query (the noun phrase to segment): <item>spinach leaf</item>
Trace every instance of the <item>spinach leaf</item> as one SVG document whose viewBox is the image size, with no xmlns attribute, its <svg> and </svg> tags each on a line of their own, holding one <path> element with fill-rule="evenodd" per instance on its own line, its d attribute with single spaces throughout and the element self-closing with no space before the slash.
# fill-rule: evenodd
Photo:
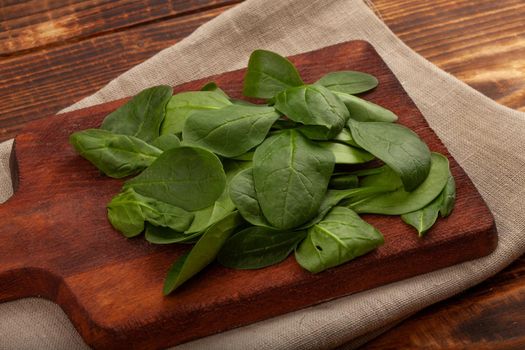
<svg viewBox="0 0 525 350">
<path fill-rule="evenodd" d="M 346 174 L 350 175 L 354 175 L 360 177 L 366 176 L 379 174 L 384 172 L 387 170 L 391 170 L 388 166 L 384 165 L 382 166 L 373 168 L 369 168 L 361 169 L 345 173 Z M 340 175 L 335 173 L 334 173 L 334 175 Z"/>
<path fill-rule="evenodd" d="M 250 163 L 253 159 L 253 158 L 255 151 L 253 150 L 254 151 L 249 151 L 238 156 L 231 158 L 232 160 L 245 161 L 250 161 Z"/>
<path fill-rule="evenodd" d="M 331 91 L 320 85 L 305 85 L 286 89 L 276 96 L 275 108 L 293 121 L 306 125 L 300 129 L 303 134 L 312 139 L 325 140 L 332 139 L 341 132 L 349 117 L 349 113 L 346 107 Z"/>
<path fill-rule="evenodd" d="M 235 105 L 248 106 L 257 107 L 264 107 L 271 106 L 268 104 L 259 104 L 253 103 L 246 101 L 240 99 L 230 98 L 230 101 Z"/>
<path fill-rule="evenodd" d="M 155 226 L 151 224 L 146 224 L 145 233 L 145 239 L 149 242 L 153 244 L 162 244 L 185 243 L 195 243 L 198 239 L 204 232 L 199 232 L 191 234 L 188 234 L 165 227 Z"/>
<path fill-rule="evenodd" d="M 286 118 L 287 117 L 282 117 L 276 121 L 272 127 L 273 130 L 281 130 L 285 129 L 296 128 L 299 126 L 301 126 L 301 124 L 299 124 Z"/>
<path fill-rule="evenodd" d="M 316 84 L 322 85 L 331 90 L 348 94 L 355 94 L 365 92 L 374 88 L 378 85 L 378 80 L 372 75 L 366 73 L 355 71 L 335 71 L 327 74 L 317 81 Z"/>
<path fill-rule="evenodd" d="M 443 218 L 449 216 L 452 211 L 455 205 L 456 191 L 455 181 L 449 169 L 449 175 L 444 189 L 442 194 L 443 198 L 440 208 L 439 207 L 440 214 Z"/>
<path fill-rule="evenodd" d="M 165 281 L 163 291 L 164 295 L 168 295 L 185 282 L 203 269 L 214 260 L 224 244 L 237 227 L 243 223 L 241 216 L 235 211 L 209 227 L 197 242 L 190 252 L 179 258 L 169 270 Z"/>
<path fill-rule="evenodd" d="M 244 82 L 243 93 L 245 96 L 258 98 L 269 99 L 273 97 L 278 93 L 290 87 L 302 85 L 303 83 L 299 74 L 293 64 L 285 58 L 273 52 L 264 50 L 254 50 L 250 57 Z"/>
<path fill-rule="evenodd" d="M 273 107 L 245 106 L 235 105 L 231 105 L 218 110 L 193 112 L 188 118 L 183 129 L 183 142 L 186 144 L 200 146 L 220 155 L 227 157 L 234 157 L 245 153 L 262 142 L 269 131 L 272 125 L 280 116 Z"/>
<path fill-rule="evenodd" d="M 190 212 L 188 212 L 183 209 L 155 200 L 150 200 L 148 205 L 143 205 L 142 210 L 146 221 L 158 226 L 167 227 L 179 231 L 183 231 L 189 227 L 192 222 L 194 215 Z M 144 204 L 145 198 L 140 199 Z"/>
<path fill-rule="evenodd" d="M 191 212 L 195 215 L 194 221 L 193 221 L 191 226 L 183 233 L 187 234 L 191 234 L 201 232 L 205 230 L 210 226 L 224 217 L 231 213 L 236 208 L 231 204 L 231 200 L 224 194 L 227 192 L 223 192 L 221 195 L 213 205 L 203 209 Z"/>
<path fill-rule="evenodd" d="M 334 154 L 336 164 L 355 164 L 364 163 L 374 159 L 373 155 L 361 149 L 346 145 L 338 143 L 332 142 L 319 142 L 318 144 L 322 147 L 330 151 Z"/>
<path fill-rule="evenodd" d="M 224 209 L 227 204 L 222 195 L 212 205 L 202 209 L 191 212 L 194 214 L 194 219 L 191 225 L 183 234 L 189 234 L 198 233 L 203 231 L 207 229 L 213 222 L 212 218 L 221 218 L 221 215 L 225 216 L 229 214 L 234 208 L 231 210 L 226 210 Z"/>
<path fill-rule="evenodd" d="M 401 217 L 404 222 L 416 228 L 420 237 L 424 236 L 429 229 L 433 226 L 437 219 L 439 213 L 443 217 L 449 216 L 454 206 L 455 198 L 455 182 L 449 170 L 449 175 L 445 186 L 438 197 L 424 207 L 416 211 L 404 214 Z"/>
<path fill-rule="evenodd" d="M 114 228 L 125 236 L 129 238 L 139 235 L 144 229 L 144 215 L 142 211 L 142 206 L 143 202 L 135 198 L 135 191 L 125 191 L 115 196 L 107 205 L 108 215 L 108 220 Z"/>
<path fill-rule="evenodd" d="M 209 82 L 201 88 L 201 91 L 213 91 L 219 93 L 229 100 L 232 104 L 250 106 L 262 106 L 257 104 L 256 104 L 243 100 L 229 97 L 227 93 L 225 92 L 220 88 L 218 86 L 215 82 Z"/>
<path fill-rule="evenodd" d="M 367 169 L 362 169 L 351 173 L 356 174 L 361 177 L 362 177 L 360 181 L 361 186 L 370 187 L 382 187 L 389 188 L 389 191 L 393 191 L 404 187 L 403 186 L 401 179 L 397 173 L 388 166 L 386 165 L 377 168 Z"/>
<path fill-rule="evenodd" d="M 400 215 L 418 210 L 427 205 L 439 195 L 447 183 L 449 171 L 447 158 L 440 154 L 436 153 L 432 153 L 432 159 L 430 171 L 426 179 L 413 192 L 406 192 L 402 186 L 391 192 L 358 199 L 349 204 L 350 208 L 359 213 L 384 214 L 387 215 Z M 378 174 L 363 178 L 361 181 L 361 186 L 376 186 L 383 183 L 393 185 L 400 185 L 401 180 L 395 180 L 395 173 L 390 169 Z"/>
<path fill-rule="evenodd" d="M 253 177 L 253 168 L 248 168 L 236 175 L 232 180 L 230 184 L 229 195 L 235 206 L 244 219 L 253 225 L 271 228 L 272 225 L 267 221 L 263 214 L 258 200 Z"/>
<path fill-rule="evenodd" d="M 317 273 L 332 267 L 340 265 L 357 257 L 365 254 L 376 248 L 384 243 L 384 239 L 381 233 L 371 225 L 364 221 L 354 212 L 348 208 L 340 207 L 335 207 L 324 219 L 309 229 L 307 238 L 300 244 L 296 250 L 295 255 L 297 262 L 305 269 L 313 273 Z"/>
<path fill-rule="evenodd" d="M 306 231 L 300 231 L 282 232 L 263 227 L 251 226 L 235 234 L 227 240 L 219 253 L 218 258 L 219 263 L 229 268 L 242 269 L 259 269 L 276 264 L 286 259 L 295 248 L 300 241 L 304 239 L 306 235 Z"/>
<path fill-rule="evenodd" d="M 351 146 L 360 148 L 360 147 L 353 139 L 351 133 L 347 128 L 343 128 L 340 133 L 336 135 L 333 139 L 333 141 L 339 142 L 350 145 Z"/>
<path fill-rule="evenodd" d="M 160 149 L 160 150 L 164 151 L 168 150 L 172 148 L 179 147 L 181 143 L 179 138 L 176 135 L 172 134 L 165 134 L 158 137 L 150 143 L 152 145 Z"/>
<path fill-rule="evenodd" d="M 358 122 L 350 119 L 349 124 L 352 135 L 355 141 L 363 148 L 390 166 L 400 177 L 406 191 L 411 191 L 418 187 L 425 179 L 429 173 L 431 160 L 430 151 L 425 143 L 420 139 L 418 135 L 411 130 L 401 125 L 397 124 L 381 122 Z"/>
<path fill-rule="evenodd" d="M 391 111 L 381 106 L 355 96 L 343 93 L 335 92 L 336 96 L 343 102 L 349 111 L 352 119 L 363 122 L 394 122 L 398 120 L 398 117 Z"/>
<path fill-rule="evenodd" d="M 113 132 L 113 133 L 134 136 L 143 140 L 149 142 L 158 137 L 161 124 L 165 117 L 165 108 L 172 95 L 173 91 L 171 87 L 162 85 L 149 88 L 142 91 L 125 104 L 107 116 L 102 123 L 101 128 Z"/>
<path fill-rule="evenodd" d="M 335 161 L 332 153 L 309 140 L 293 129 L 288 129 L 266 139 L 256 150 L 253 160 L 253 177 L 258 200 L 264 216 L 272 226 L 282 230 L 292 228 L 302 224 L 312 218 L 316 213 L 326 191 L 329 180 L 333 170 Z"/>
<path fill-rule="evenodd" d="M 197 111 L 202 111 L 207 112 L 217 110 L 232 104 L 222 93 L 215 91 L 190 91 L 188 92 L 182 92 L 171 97 L 166 107 L 166 116 L 161 128 L 161 134 L 178 134 L 182 132 L 185 123 L 188 116 Z"/>
<path fill-rule="evenodd" d="M 214 82 L 210 82 L 206 84 L 201 88 L 201 91 L 211 91 L 216 92 L 224 96 L 225 98 L 230 99 L 228 95 Z"/>
<path fill-rule="evenodd" d="M 332 176 L 329 183 L 329 188 L 342 190 L 340 189 L 346 189 L 355 188 L 359 186 L 359 181 L 358 176 L 350 174 L 341 174 L 343 175 Z"/>
<path fill-rule="evenodd" d="M 190 211 L 202 209 L 212 205 L 224 191 L 226 180 L 224 171 L 220 160 L 212 153 L 203 149 L 191 147 L 177 147 L 164 152 L 146 169 L 139 175 L 125 183 L 125 188 L 132 188 L 138 193 Z"/>
<path fill-rule="evenodd" d="M 191 212 L 196 214 L 191 226 L 185 231 L 185 234 L 195 233 L 203 231 L 216 222 L 220 220 L 235 210 L 235 206 L 230 197 L 229 192 L 233 178 L 240 172 L 252 166 L 250 162 L 239 162 L 231 160 L 224 160 L 223 165 L 226 175 L 226 185 L 224 190 L 220 197 L 216 200 L 214 204 L 206 208 Z"/>
<path fill-rule="evenodd" d="M 342 190 L 328 190 L 325 195 L 318 210 L 317 215 L 311 220 L 306 224 L 301 227 L 303 228 L 307 228 L 315 224 L 324 218 L 327 213 L 334 207 L 344 200 L 356 197 L 367 197 L 375 194 L 388 192 L 392 190 L 390 187 L 384 186 L 370 186 L 368 187 L 363 187 L 353 188 Z"/>
<path fill-rule="evenodd" d="M 419 237 L 423 237 L 426 233 L 434 224 L 438 218 L 439 210 L 443 200 L 442 193 L 439 196 L 427 205 L 419 210 L 408 213 L 401 215 L 402 220 L 406 223 L 414 227 L 418 232 Z"/>
<path fill-rule="evenodd" d="M 70 135 L 69 141 L 80 155 L 89 161 L 106 175 L 115 178 L 120 178 L 135 174 L 141 171 L 155 161 L 162 152 L 161 150 L 148 144 L 140 139 L 131 136 L 115 134 L 105 130 L 95 129 L 87 129 Z"/>
<path fill-rule="evenodd" d="M 141 233 L 144 229 L 144 221 L 148 221 L 154 225 L 168 227 L 174 230 L 183 231 L 187 229 L 192 222 L 194 215 L 182 209 L 160 201 L 140 195 L 130 188 L 128 188 L 114 197 L 107 205 L 108 213 L 108 218 L 113 227 L 118 230 L 127 237 L 132 237 Z"/>
</svg>

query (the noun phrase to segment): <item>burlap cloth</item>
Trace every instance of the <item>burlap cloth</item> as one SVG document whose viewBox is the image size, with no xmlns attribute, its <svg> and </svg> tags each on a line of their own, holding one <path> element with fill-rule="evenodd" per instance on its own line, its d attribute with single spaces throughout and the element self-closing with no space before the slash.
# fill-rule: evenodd
<svg viewBox="0 0 525 350">
<path fill-rule="evenodd" d="M 499 244 L 495 252 L 490 256 L 395 283 L 182 345 L 179 349 L 297 349 L 330 348 L 349 343 L 346 347 L 356 346 L 393 323 L 422 308 L 453 295 L 483 280 L 501 270 L 525 251 L 525 241 L 522 237 L 525 224 L 525 121 L 524 114 L 501 106 L 431 64 L 403 44 L 374 14 L 367 5 L 359 0 L 321 1 L 254 0 L 242 3 L 199 28 L 192 35 L 120 76 L 97 93 L 67 109 L 81 108 L 134 94 L 145 87 L 158 84 L 174 85 L 212 74 L 244 67 L 251 51 L 258 48 L 270 49 L 285 55 L 291 55 L 354 39 L 365 39 L 373 45 L 401 82 L 430 124 L 471 178 L 494 214 L 499 232 Z M 53 303 L 36 298 L 0 304 L 0 349 L 83 349 L 87 348 L 61 309 Z M 8 177 L 8 157 L 11 141 L 0 145 L 0 194 L 4 201 L 12 192 Z"/>
</svg>

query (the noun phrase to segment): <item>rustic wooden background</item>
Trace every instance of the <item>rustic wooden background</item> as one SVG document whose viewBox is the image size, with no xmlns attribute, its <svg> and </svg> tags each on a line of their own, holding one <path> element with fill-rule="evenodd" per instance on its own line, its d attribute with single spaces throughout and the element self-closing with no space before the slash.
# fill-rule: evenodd
<svg viewBox="0 0 525 350">
<path fill-rule="evenodd" d="M 179 41 L 199 26 L 240 1 L 236 0 L 143 0 L 139 1 L 109 0 L 0 0 L 0 141 L 14 137 L 26 122 L 52 114 L 104 86 L 108 81 L 162 49 Z M 386 23 L 406 44 L 437 65 L 498 102 L 516 110 L 525 111 L 525 0 L 372 0 L 377 12 Z M 525 348 L 525 258 L 522 257 L 501 273 L 481 284 L 455 297 L 430 307 L 414 315 L 364 347 L 368 349 L 435 348 L 490 349 Z"/>
</svg>

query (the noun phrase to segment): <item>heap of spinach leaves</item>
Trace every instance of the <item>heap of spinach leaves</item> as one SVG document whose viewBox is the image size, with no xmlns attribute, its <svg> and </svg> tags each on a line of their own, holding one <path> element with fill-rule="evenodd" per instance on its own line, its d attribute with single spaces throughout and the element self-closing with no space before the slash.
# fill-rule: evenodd
<svg viewBox="0 0 525 350">
<path fill-rule="evenodd" d="M 89 129 L 72 134 L 69 141 L 80 154 L 108 176 L 118 178 L 137 175 L 125 182 L 122 191 L 107 204 L 109 222 L 126 237 L 133 237 L 145 232 L 145 239 L 154 244 L 196 243 L 189 252 L 178 259 L 168 272 L 164 288 L 166 296 L 216 259 L 225 266 L 240 269 L 257 269 L 280 263 L 294 251 L 296 260 L 303 268 L 314 273 L 339 265 L 367 253 L 384 243 L 384 238 L 380 232 L 359 217 L 360 213 L 399 215 L 422 236 L 431 228 L 439 214 L 446 218 L 454 206 L 455 186 L 447 158 L 431 151 L 413 131 L 395 122 L 398 116 L 384 108 L 354 95 L 376 88 L 378 80 L 370 74 L 352 71 L 330 72 L 313 84 L 305 84 L 291 61 L 272 52 L 257 49 L 250 57 L 243 92 L 245 96 L 267 100 L 261 105 L 231 98 L 214 83 L 207 84 L 201 90 L 175 94 L 169 86 L 156 86 L 145 90 L 105 118 L 100 129 Z M 381 166 L 346 171 L 338 164 L 362 164 L 378 158 Z"/>
</svg>

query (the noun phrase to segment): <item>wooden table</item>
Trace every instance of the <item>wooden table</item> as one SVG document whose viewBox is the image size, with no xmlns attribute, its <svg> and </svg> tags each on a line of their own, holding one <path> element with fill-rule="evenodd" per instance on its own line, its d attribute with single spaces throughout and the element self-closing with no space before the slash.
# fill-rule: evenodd
<svg viewBox="0 0 525 350">
<path fill-rule="evenodd" d="M 0 141 L 14 137 L 25 123 L 55 112 L 96 91 L 113 78 L 162 49 L 179 41 L 202 24 L 239 2 L 235 0 L 151 0 L 147 1 L 97 0 L 78 1 L 0 0 L 0 129 Z M 525 0 L 426 0 L 373 0 L 376 10 L 391 29 L 409 46 L 437 65 L 498 102 L 514 109 L 525 111 Z M 432 348 L 465 348 L 480 349 L 525 348 L 525 258 L 522 257 L 501 273 L 481 284 L 452 298 L 421 311 L 365 346 L 366 349 Z"/>
</svg>

